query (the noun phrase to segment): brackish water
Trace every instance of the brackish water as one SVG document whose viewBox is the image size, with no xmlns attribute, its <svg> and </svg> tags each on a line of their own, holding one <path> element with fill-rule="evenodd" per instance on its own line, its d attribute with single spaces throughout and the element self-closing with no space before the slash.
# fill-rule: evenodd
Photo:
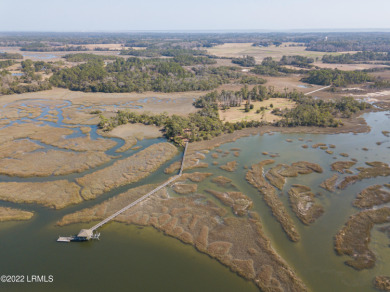
<svg viewBox="0 0 390 292">
<path fill-rule="evenodd" d="M 333 175 L 329 165 L 334 161 L 355 158 L 359 161 L 353 168 L 365 165 L 366 161 L 382 161 L 390 164 L 390 139 L 380 132 L 390 129 L 390 118 L 384 112 L 363 115 L 372 128 L 371 133 L 359 134 L 316 135 L 310 134 L 278 134 L 246 137 L 218 148 L 226 152 L 233 148 L 241 148 L 240 157 L 229 155 L 215 159 L 211 158 L 212 150 L 205 159 L 210 168 L 193 170 L 213 173 L 231 178 L 235 187 L 230 189 L 240 190 L 254 200 L 254 208 L 260 215 L 264 229 L 274 248 L 293 268 L 312 291 L 363 291 L 374 291 L 371 280 L 377 275 L 390 275 L 390 239 L 374 227 L 370 247 L 378 257 L 375 269 L 358 272 L 343 264 L 346 258 L 337 256 L 333 249 L 333 237 L 344 224 L 350 215 L 359 212 L 350 204 L 358 193 L 368 185 L 390 183 L 390 178 L 379 177 L 358 182 L 341 191 L 331 193 L 318 187 L 321 182 Z M 0 284 L 0 290 L 9 291 L 196 291 L 259 291 L 254 285 L 231 272 L 216 261 L 173 238 L 166 236 L 152 228 L 143 228 L 115 223 L 111 223 L 100 229 L 102 240 L 84 243 L 59 244 L 55 241 L 59 235 L 70 235 L 93 224 L 76 224 L 59 228 L 54 224 L 65 215 L 101 202 L 132 187 L 149 183 L 159 183 L 169 178 L 162 170 L 173 161 L 180 159 L 179 155 L 150 176 L 140 182 L 114 190 L 94 200 L 57 211 L 33 205 L 0 202 L 0 205 L 35 211 L 35 215 L 31 221 L 0 223 L 0 274 L 13 275 L 53 275 L 54 283 L 26 283 Z M 292 243 L 286 236 L 257 191 L 245 181 L 245 167 L 270 157 L 262 155 L 263 151 L 280 154 L 275 158 L 276 163 L 290 163 L 303 160 L 320 164 L 325 172 L 321 174 L 315 173 L 288 179 L 281 196 L 295 223 L 302 238 L 299 243 Z M 317 198 L 325 209 L 325 214 L 310 226 L 303 226 L 289 208 L 287 192 L 294 182 L 310 186 L 314 193 L 321 193 Z M 300 145 L 317 143 L 335 144 L 334 154 L 330 155 L 319 149 L 303 149 Z M 235 159 L 239 164 L 237 170 L 232 173 L 219 169 L 220 165 Z M 227 190 L 213 184 L 210 177 L 198 185 L 201 193 L 204 189 Z M 161 141 L 161 139 L 139 141 L 143 147 Z M 24 180 L 2 176 L 1 181 Z M 31 178 L 27 181 L 44 181 L 44 178 Z M 339 153 L 349 153 L 349 158 L 340 157 Z M 67 176 L 71 180 L 85 173 Z M 130 156 L 135 151 L 127 151 L 122 157 Z M 285 141 L 292 138 L 292 144 Z M 216 160 L 219 165 L 211 165 Z M 92 134 L 97 130 L 92 127 Z M 363 146 L 370 150 L 363 151 Z M 205 193 L 211 200 L 215 199 Z"/>
</svg>

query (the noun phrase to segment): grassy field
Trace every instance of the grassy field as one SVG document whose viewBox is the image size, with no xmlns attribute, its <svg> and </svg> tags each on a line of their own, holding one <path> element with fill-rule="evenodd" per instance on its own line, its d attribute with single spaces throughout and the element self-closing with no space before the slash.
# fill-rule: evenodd
<svg viewBox="0 0 390 292">
<path fill-rule="evenodd" d="M 314 65 L 320 67 L 320 68 L 324 68 L 337 69 L 346 71 L 361 70 L 376 68 L 382 68 L 387 67 L 386 65 L 376 64 L 328 64 L 320 62 L 315 62 Z"/>
<path fill-rule="evenodd" d="M 222 121 L 227 122 L 252 121 L 251 120 L 271 122 L 277 121 L 281 118 L 271 113 L 272 110 L 278 108 L 282 110 L 287 108 L 289 109 L 295 107 L 295 102 L 284 98 L 273 98 L 268 100 L 252 102 L 255 108 L 249 111 L 251 112 L 245 112 L 244 107 L 246 106 L 243 104 L 239 107 L 232 107 L 226 110 L 219 110 L 219 114 Z M 255 113 L 260 107 L 264 107 L 267 109 L 260 113 Z M 274 106 L 271 108 L 271 104 Z"/>
<path fill-rule="evenodd" d="M 292 47 L 288 46 L 293 43 L 286 43 L 279 47 L 274 46 L 264 47 L 256 47 L 252 46 L 252 43 L 225 43 L 225 44 L 216 46 L 208 49 L 208 53 L 221 57 L 241 57 L 245 55 L 253 56 L 259 64 L 262 60 L 267 57 L 271 57 L 278 60 L 284 55 L 299 55 L 308 57 L 317 58 L 321 59 L 324 54 L 335 54 L 337 55 L 342 53 L 329 53 L 309 51 L 305 51 L 305 47 L 300 46 L 298 47 Z"/>
<path fill-rule="evenodd" d="M 93 50 L 97 48 L 107 50 L 105 51 L 116 50 L 121 50 L 125 47 L 122 46 L 122 44 L 87 44 L 82 46 L 85 47 L 90 50 Z"/>
</svg>

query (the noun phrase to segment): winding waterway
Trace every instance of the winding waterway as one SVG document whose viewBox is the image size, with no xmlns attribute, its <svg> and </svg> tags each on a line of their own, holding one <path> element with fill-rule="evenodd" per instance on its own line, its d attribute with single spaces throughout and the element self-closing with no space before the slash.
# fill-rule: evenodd
<svg viewBox="0 0 390 292">
<path fill-rule="evenodd" d="M 350 204 L 360 191 L 369 185 L 390 183 L 389 176 L 362 180 L 342 190 L 331 193 L 318 187 L 320 183 L 334 174 L 329 168 L 333 161 L 355 158 L 359 161 L 354 167 L 364 166 L 366 161 L 382 161 L 390 164 L 390 139 L 381 133 L 390 129 L 389 113 L 378 112 L 363 115 L 371 129 L 370 133 L 329 135 L 317 134 L 281 134 L 277 133 L 245 137 L 219 147 L 223 152 L 230 151 L 229 155 L 215 159 L 211 157 L 215 150 L 207 154 L 204 161 L 209 163 L 209 168 L 192 171 L 210 172 L 230 178 L 235 186 L 233 189 L 244 193 L 254 201 L 253 210 L 259 213 L 264 229 L 274 248 L 294 269 L 312 291 L 326 292 L 331 291 L 375 291 L 371 280 L 377 275 L 390 275 L 390 239 L 374 226 L 370 246 L 377 256 L 376 268 L 358 272 L 344 264 L 346 257 L 336 256 L 333 247 L 333 238 L 351 215 L 359 211 Z M 65 215 L 97 204 L 130 188 L 145 184 L 162 182 L 170 176 L 162 171 L 172 162 L 181 159 L 178 155 L 148 177 L 132 185 L 124 186 L 109 192 L 96 199 L 60 210 L 53 210 L 35 205 L 0 202 L 0 205 L 35 211 L 34 217 L 29 221 L 0 223 L 0 274 L 11 275 L 53 275 L 54 283 L 24 283 L 0 284 L 7 291 L 108 291 L 120 290 L 142 291 L 258 291 L 254 284 L 241 278 L 216 261 L 173 238 L 166 236 L 152 228 L 144 228 L 114 223 L 107 224 L 100 230 L 102 240 L 84 243 L 58 244 L 55 239 L 60 235 L 69 235 L 93 224 L 76 224 L 58 228 L 55 223 Z M 302 160 L 320 164 L 324 170 L 323 174 L 314 173 L 287 179 L 281 198 L 293 218 L 301 237 L 300 243 L 292 243 L 287 237 L 256 189 L 245 181 L 246 167 L 268 158 L 262 152 L 279 155 L 273 159 L 278 163 L 290 163 Z M 289 207 L 287 192 L 292 184 L 309 185 L 314 193 L 320 193 L 317 198 L 324 207 L 325 213 L 313 225 L 305 226 L 297 219 Z M 0 181 L 45 181 L 65 178 L 71 180 L 111 164 L 111 162 L 92 170 L 66 176 L 39 178 L 23 178 L 0 176 Z M 216 199 L 204 192 L 205 189 L 226 190 L 213 184 L 210 177 L 198 185 L 198 190 L 220 205 Z M 312 145 L 317 143 L 334 144 L 333 154 L 327 154 L 324 150 L 311 148 L 303 149 L 302 144 Z M 122 140 L 113 138 L 118 144 L 106 153 L 117 156 L 114 160 L 128 157 L 137 151 L 129 150 L 119 156 L 114 150 L 124 144 Z M 63 127 L 62 109 L 71 104 L 65 102 L 56 107 L 58 122 L 43 122 L 52 126 Z M 236 171 L 231 173 L 220 169 L 220 165 L 234 160 L 239 163 Z M 140 140 L 137 145 L 145 147 L 165 139 Z M 27 117 L 12 123 L 36 121 L 47 115 L 47 107 L 38 118 L 31 119 Z M 91 139 L 101 138 L 96 132 L 96 126 L 91 126 Z M 241 148 L 239 158 L 232 155 L 231 148 Z M 78 137 L 84 135 L 77 129 L 71 137 Z M 349 153 L 349 158 L 340 157 L 339 153 Z M 212 161 L 217 161 L 219 165 L 213 165 Z M 46 107 L 43 102 L 37 105 Z"/>
</svg>

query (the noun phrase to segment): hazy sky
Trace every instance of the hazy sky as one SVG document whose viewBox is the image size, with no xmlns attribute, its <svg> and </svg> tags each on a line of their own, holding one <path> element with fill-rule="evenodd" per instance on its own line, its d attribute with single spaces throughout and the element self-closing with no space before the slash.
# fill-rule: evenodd
<svg viewBox="0 0 390 292">
<path fill-rule="evenodd" d="M 390 28 L 390 0 L 239 0 L 198 0 L 194 1 L 176 0 L 82 0 L 0 0 L 0 31 L 116 31 L 149 30 L 249 30 L 257 29 L 274 30 L 305 29 L 328 29 L 345 28 L 349 29 L 364 28 Z"/>
</svg>

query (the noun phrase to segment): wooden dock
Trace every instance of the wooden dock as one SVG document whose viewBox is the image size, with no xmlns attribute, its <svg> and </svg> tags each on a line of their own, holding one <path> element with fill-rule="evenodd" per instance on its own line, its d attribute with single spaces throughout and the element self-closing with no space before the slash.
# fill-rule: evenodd
<svg viewBox="0 0 390 292">
<path fill-rule="evenodd" d="M 143 201 L 167 185 L 174 181 L 182 175 L 180 174 L 171 178 L 167 181 L 161 185 L 151 191 L 140 198 L 121 209 L 116 212 L 110 216 L 106 218 L 97 224 L 90 228 L 90 230 L 94 231 L 103 225 L 107 223 L 112 220 L 119 215 L 132 207 Z"/>
<path fill-rule="evenodd" d="M 155 193 L 169 184 L 173 182 L 182 176 L 183 169 L 184 167 L 184 163 L 186 152 L 187 152 L 188 142 L 186 142 L 182 160 L 180 168 L 179 174 L 174 176 L 167 181 L 157 187 L 148 193 L 133 202 L 119 210 L 113 214 L 98 223 L 92 227 L 88 229 L 83 229 L 85 233 L 85 231 L 88 231 L 91 235 L 97 229 L 109 222 L 122 213 L 134 206 L 145 200 Z M 64 242 L 68 242 L 65 237 L 61 237 L 56 241 Z M 91 236 L 88 240 L 94 237 Z M 81 231 L 79 234 L 80 235 Z"/>
</svg>

